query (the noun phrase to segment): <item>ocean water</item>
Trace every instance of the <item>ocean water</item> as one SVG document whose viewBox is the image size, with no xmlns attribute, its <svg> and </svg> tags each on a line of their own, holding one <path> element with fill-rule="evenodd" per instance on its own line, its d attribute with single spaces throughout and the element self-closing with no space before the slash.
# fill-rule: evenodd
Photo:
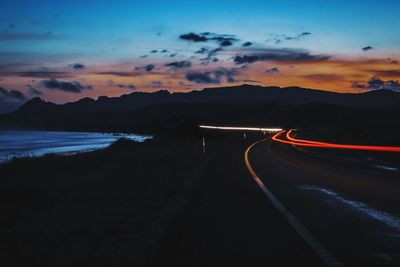
<svg viewBox="0 0 400 267">
<path fill-rule="evenodd" d="M 143 142 L 148 139 L 152 139 L 152 136 L 137 135 L 131 134 L 112 134 L 89 132 L 73 132 L 39 131 L 0 131 L 0 163 L 10 160 L 14 157 L 39 157 L 49 153 L 64 154 L 75 154 L 75 153 L 91 151 L 107 147 L 112 143 L 122 137 L 138 142 Z"/>
</svg>

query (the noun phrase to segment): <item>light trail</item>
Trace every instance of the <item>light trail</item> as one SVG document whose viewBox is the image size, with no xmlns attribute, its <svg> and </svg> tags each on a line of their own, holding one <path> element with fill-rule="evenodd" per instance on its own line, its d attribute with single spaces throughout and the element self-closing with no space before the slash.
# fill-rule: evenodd
<svg viewBox="0 0 400 267">
<path fill-rule="evenodd" d="M 273 136 L 272 139 L 277 142 L 288 144 L 305 147 L 315 147 L 322 148 L 341 149 L 358 150 L 369 151 L 393 152 L 400 152 L 400 147 L 390 146 L 373 146 L 361 145 L 345 144 L 341 144 L 322 142 L 313 141 L 311 140 L 299 139 L 291 137 L 292 130 L 287 131 L 283 130 Z M 281 135 L 286 132 L 286 140 L 280 138 Z"/>
<path fill-rule="evenodd" d="M 290 136 L 290 135 L 293 131 L 294 130 L 290 130 L 286 132 L 286 138 L 291 141 L 296 142 L 305 143 L 321 145 L 332 145 L 329 143 L 322 142 L 316 141 L 307 140 L 301 139 L 297 139 Z"/>
<path fill-rule="evenodd" d="M 396 152 L 400 152 L 400 147 L 390 146 L 373 146 L 363 145 L 345 144 L 341 144 L 322 142 L 310 140 L 300 139 L 295 138 L 289 135 L 294 131 L 292 130 L 284 130 L 280 128 L 273 128 L 251 127 L 245 127 L 223 126 L 199 125 L 199 128 L 206 129 L 220 130 L 231 131 L 254 131 L 263 132 L 276 133 L 272 138 L 272 140 L 277 142 L 299 146 L 306 147 L 326 148 L 335 149 L 361 150 L 366 151 Z M 284 133 L 286 133 L 286 140 L 279 137 Z"/>
<path fill-rule="evenodd" d="M 246 150 L 244 156 L 244 160 L 250 174 L 259 187 L 272 204 L 280 213 L 286 220 L 289 224 L 299 235 L 315 253 L 319 256 L 326 266 L 339 267 L 344 265 L 324 247 L 322 243 L 319 242 L 317 238 L 312 235 L 305 227 L 272 193 L 257 174 L 251 164 L 249 158 L 249 154 L 252 148 L 259 144 L 268 140 L 270 138 L 266 138 L 256 142 L 249 146 Z M 280 131 L 276 136 L 286 131 Z"/>
<path fill-rule="evenodd" d="M 325 147 L 325 146 L 317 144 L 302 143 L 292 142 L 294 141 L 289 141 L 282 139 L 281 139 L 278 137 L 287 131 L 283 130 L 280 132 L 279 132 L 272 137 L 272 140 L 278 142 L 293 145 L 308 147 Z"/>
<path fill-rule="evenodd" d="M 267 132 L 271 132 L 273 133 L 282 131 L 284 129 L 278 128 L 269 128 L 251 127 L 239 127 L 221 126 L 217 126 L 203 125 L 199 125 L 199 128 L 206 129 L 224 130 L 237 131 L 254 131 Z"/>
</svg>

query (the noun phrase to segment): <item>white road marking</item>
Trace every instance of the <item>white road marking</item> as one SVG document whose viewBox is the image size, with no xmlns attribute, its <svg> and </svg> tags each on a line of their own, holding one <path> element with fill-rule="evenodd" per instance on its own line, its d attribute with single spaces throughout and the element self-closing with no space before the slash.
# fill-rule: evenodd
<svg viewBox="0 0 400 267">
<path fill-rule="evenodd" d="M 283 205 L 268 189 L 258 176 L 252 167 L 248 158 L 249 151 L 256 145 L 260 143 L 264 142 L 270 138 L 266 138 L 256 142 L 249 146 L 245 152 L 245 162 L 248 169 L 251 175 L 263 192 L 273 205 L 284 217 L 292 227 L 312 249 L 322 260 L 327 266 L 343 266 L 343 264 L 338 261 L 309 231 L 296 219 L 294 215 L 289 212 Z"/>
<path fill-rule="evenodd" d="M 390 227 L 400 231 L 400 218 L 397 217 L 387 212 L 381 211 L 375 208 L 373 208 L 362 202 L 352 200 L 337 193 L 329 189 L 319 187 L 311 185 L 304 185 L 299 187 L 300 189 L 317 191 L 334 199 L 368 216 L 385 224 Z"/>
</svg>

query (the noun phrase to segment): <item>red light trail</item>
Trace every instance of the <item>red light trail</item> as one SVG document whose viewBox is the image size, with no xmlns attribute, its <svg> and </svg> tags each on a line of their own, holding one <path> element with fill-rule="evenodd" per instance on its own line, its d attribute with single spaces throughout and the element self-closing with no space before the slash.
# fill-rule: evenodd
<svg viewBox="0 0 400 267">
<path fill-rule="evenodd" d="M 330 143 L 314 141 L 312 140 L 298 139 L 290 136 L 293 130 L 283 130 L 273 136 L 272 139 L 277 142 L 288 144 L 305 147 L 329 148 L 334 149 L 341 149 L 358 150 L 371 151 L 394 152 L 400 152 L 400 147 L 390 146 L 368 146 L 364 145 L 342 144 Z M 279 137 L 286 132 L 285 136 L 287 140 L 286 140 Z"/>
</svg>

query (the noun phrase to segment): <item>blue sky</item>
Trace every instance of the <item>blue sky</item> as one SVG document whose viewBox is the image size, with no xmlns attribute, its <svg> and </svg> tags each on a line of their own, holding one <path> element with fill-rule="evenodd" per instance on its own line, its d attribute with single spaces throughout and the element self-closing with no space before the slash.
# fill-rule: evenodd
<svg viewBox="0 0 400 267">
<path fill-rule="evenodd" d="M 210 42 L 204 43 L 188 42 L 178 37 L 183 34 L 208 32 L 233 35 L 238 40 L 233 46 L 225 47 L 218 64 L 226 68 L 228 63 L 237 54 L 243 52 L 240 44 L 248 41 L 252 42 L 252 54 L 258 49 L 301 49 L 313 54 L 325 54 L 336 60 L 383 60 L 389 58 L 397 61 L 400 49 L 400 1 L 307 1 L 303 0 L 291 1 L 161 1 L 93 1 L 57 0 L 27 1 L 19 0 L 9 1 L 1 0 L 0 27 L 0 67 L 0 73 L 4 77 L 0 81 L 0 86 L 22 91 L 26 93 L 27 88 L 19 88 L 28 81 L 9 74 L 16 70 L 4 68 L 14 64 L 25 65 L 17 70 L 55 69 L 59 71 L 69 65 L 78 62 L 86 66 L 85 73 L 76 74 L 65 77 L 65 81 L 94 82 L 93 70 L 115 67 L 119 70 L 124 66 L 136 67 L 142 64 L 165 64 L 169 59 L 167 55 L 178 54 L 175 60 L 194 60 L 195 51 L 206 45 L 210 49 L 217 44 Z M 104 82 L 95 87 L 102 89 L 88 92 L 89 97 L 103 94 L 119 94 L 117 90 L 106 91 Z M 147 77 L 141 77 L 140 81 L 133 79 L 125 82 L 135 83 L 144 90 L 152 90 Z M 55 96 L 54 92 L 48 92 L 49 99 L 60 101 L 74 99 L 79 95 Z M 170 81 L 165 87 L 172 90 L 181 90 L 176 81 Z M 353 82 L 367 82 L 366 78 L 359 80 L 352 78 L 347 80 L 349 91 Z M 264 68 L 275 67 L 283 62 L 267 62 L 260 60 L 267 64 Z M 335 84 L 326 84 L 328 90 L 339 90 Z M 337 68 L 327 68 L 324 64 L 323 69 L 340 72 Z M 376 65 L 388 71 L 389 66 L 385 67 L 380 63 Z M 168 50 L 168 54 L 158 53 L 164 49 Z M 288 80 L 293 73 L 286 72 Z M 174 79 L 180 75 L 168 74 Z M 252 77 L 248 72 L 243 79 Z M 209 68 L 217 68 L 210 63 Z M 300 36 L 303 32 L 309 35 Z M 149 52 L 158 49 L 157 53 Z M 372 47 L 364 51 L 364 47 Z M 156 78 L 167 80 L 161 76 Z M 288 85 L 282 81 L 280 85 Z"/>
<path fill-rule="evenodd" d="M 176 37 L 183 32 L 195 31 L 199 32 L 206 31 L 235 34 L 249 40 L 262 42 L 271 34 L 284 34 L 293 35 L 305 30 L 314 33 L 314 40 L 302 43 L 303 47 L 319 51 L 329 51 L 346 52 L 357 49 L 361 46 L 372 45 L 384 49 L 400 49 L 400 29 L 394 25 L 400 25 L 400 1 L 322 1 L 286 1 L 137 1 L 20 1 L 2 1 L 1 24 L 8 32 L 41 34 L 51 32 L 54 40 L 45 42 L 37 40 L 27 40 L 23 44 L 19 42 L 1 42 L 1 50 L 64 53 L 73 53 L 86 55 L 96 53 L 95 49 L 104 50 L 116 48 L 126 55 L 145 52 L 147 47 L 158 42 L 174 44 L 178 41 Z M 11 24 L 15 25 L 15 29 L 6 29 Z M 156 38 L 156 33 L 160 33 L 164 38 Z M 328 48 L 326 44 L 333 46 Z M 28 50 L 27 45 L 32 46 Z"/>
</svg>

